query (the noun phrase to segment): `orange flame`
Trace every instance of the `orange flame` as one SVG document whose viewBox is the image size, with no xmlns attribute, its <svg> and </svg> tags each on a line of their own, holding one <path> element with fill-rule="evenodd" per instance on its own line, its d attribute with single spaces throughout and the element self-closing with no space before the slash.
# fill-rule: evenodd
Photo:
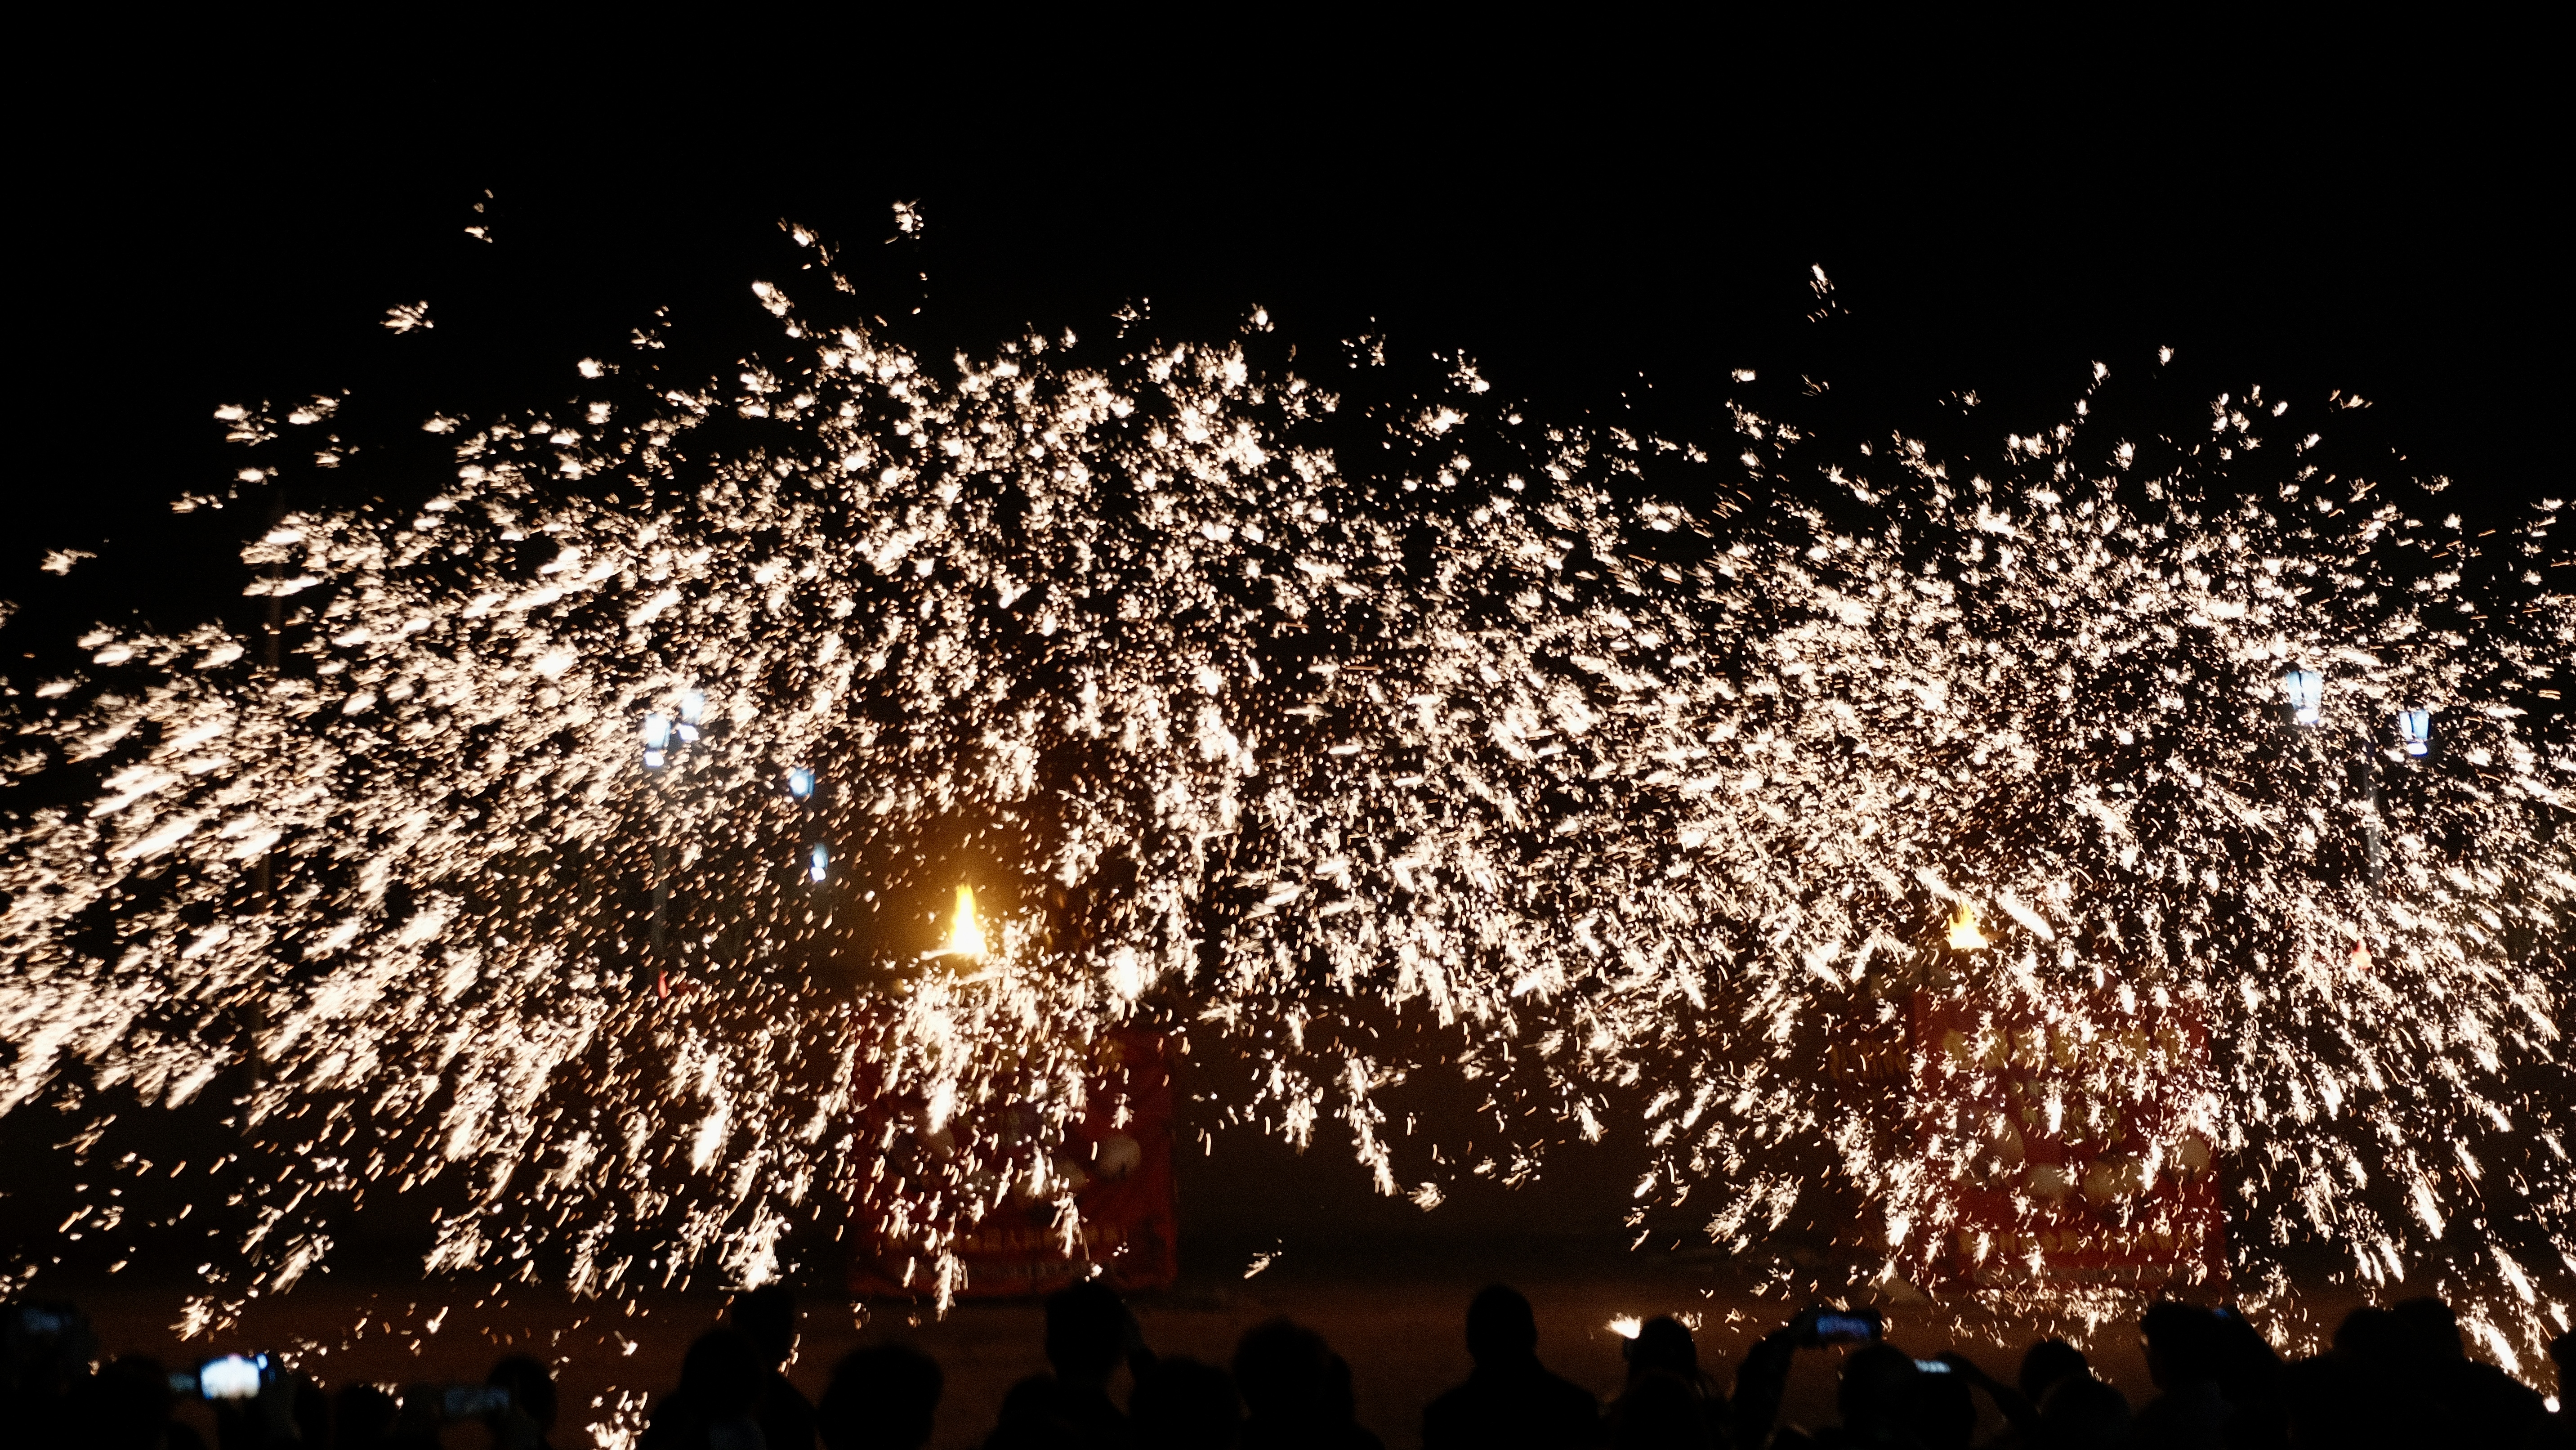
<svg viewBox="0 0 2576 1450">
<path fill-rule="evenodd" d="M 962 884 L 957 888 L 955 906 L 948 940 L 930 955 L 981 960 L 987 952 L 987 942 L 976 913 L 975 897 L 971 886 Z"/>
<path fill-rule="evenodd" d="M 1980 929 L 1976 912 L 1969 903 L 1962 901 L 1957 903 L 1950 918 L 1947 931 L 1947 945 L 1956 950 L 1978 950 L 1990 947 L 1991 943 Z"/>
</svg>

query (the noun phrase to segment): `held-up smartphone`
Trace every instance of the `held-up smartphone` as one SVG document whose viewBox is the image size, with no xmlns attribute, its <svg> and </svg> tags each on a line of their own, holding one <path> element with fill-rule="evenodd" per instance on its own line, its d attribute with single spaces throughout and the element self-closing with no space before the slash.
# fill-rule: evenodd
<svg viewBox="0 0 2576 1450">
<path fill-rule="evenodd" d="M 441 1406 L 443 1417 L 450 1422 L 475 1419 L 509 1410 L 511 1403 L 511 1394 L 507 1386 L 483 1384 L 451 1384 L 442 1389 Z"/>
<path fill-rule="evenodd" d="M 1953 1372 L 1952 1366 L 1941 1360 L 1915 1359 L 1914 1363 L 1919 1372 L 1930 1374 L 1948 1374 Z"/>
<path fill-rule="evenodd" d="M 230 1355 L 203 1361 L 193 1377 L 193 1393 L 206 1401 L 241 1401 L 255 1398 L 270 1372 L 270 1357 L 264 1354 L 254 1356 Z"/>
<path fill-rule="evenodd" d="M 1820 1306 L 1812 1311 L 1814 1323 L 1801 1342 L 1811 1346 L 1871 1342 L 1883 1336 L 1883 1318 L 1876 1309 L 1840 1310 Z"/>
</svg>

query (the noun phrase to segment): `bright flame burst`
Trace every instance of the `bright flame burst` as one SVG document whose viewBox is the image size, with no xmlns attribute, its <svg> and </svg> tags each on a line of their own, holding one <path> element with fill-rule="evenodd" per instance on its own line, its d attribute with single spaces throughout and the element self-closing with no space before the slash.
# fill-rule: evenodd
<svg viewBox="0 0 2576 1450">
<path fill-rule="evenodd" d="M 2079 416 L 1972 469 L 1914 442 L 1838 444 L 1734 407 L 1741 469 L 1621 428 L 1526 421 L 1462 364 L 1437 396 L 1368 404 L 1226 345 L 1168 344 L 1091 365 L 1034 335 L 941 371 L 860 326 L 810 322 L 764 283 L 787 357 L 720 387 L 586 362 L 577 409 L 453 424 L 454 476 L 422 507 L 294 514 L 245 553 L 287 612 L 292 659 L 275 679 L 226 631 L 91 633 L 83 677 L 10 683 L 11 780 L 54 783 L 5 819 L 1 1112 L 82 1064 L 98 1104 L 184 1104 L 221 1077 L 252 1157 L 225 1170 L 259 1215 L 230 1292 L 288 1282 L 330 1252 L 333 1215 L 372 1192 L 461 1177 L 472 1204 L 443 1218 L 430 1268 L 557 1275 L 586 1292 L 700 1272 L 766 1278 L 791 1225 L 862 1205 L 955 1285 L 951 1235 L 1015 1193 L 1073 1203 L 1049 1166 L 1097 1033 L 1125 1021 L 1235 1039 L 1266 1063 L 1258 1100 L 1229 1106 L 1302 1143 L 1335 1118 L 1382 1190 L 1434 1204 L 1449 1168 L 1523 1181 L 1560 1134 L 1635 1133 L 1655 1159 L 1638 1204 L 1735 1249 L 1788 1222 L 1809 1182 L 1836 1173 L 1885 1214 L 1895 1269 L 1942 1237 L 1932 1194 L 1980 1145 L 1925 1150 L 1820 1070 L 1843 1034 L 1884 1029 L 1917 989 L 2024 1003 L 2072 988 L 2196 1006 L 2215 1044 L 2186 1116 L 2226 1159 L 2237 1270 L 2267 1278 L 2283 1243 L 2320 1237 L 2374 1282 L 2426 1254 L 2454 1218 L 2483 1224 L 2513 1286 L 2492 1311 L 2534 1344 L 2571 1252 L 2560 950 L 2576 874 L 2534 813 L 2565 808 L 2570 766 L 2524 726 L 2536 677 L 2571 654 L 2570 599 L 2538 589 L 2548 516 L 2480 544 L 2423 517 L 2416 485 L 2333 470 L 2284 405 L 2224 397 L 2199 435 L 2130 442 Z M 990 830 L 1029 904 L 982 923 L 961 886 L 944 954 L 986 962 L 969 976 L 867 935 L 877 889 L 925 875 L 964 830 Z M 1442 1067 L 1491 1095 L 1477 1152 L 1384 1132 L 1399 1083 Z M 1639 496 L 1647 465 L 1701 468 L 1706 511 Z M 2309 661 L 2324 675 L 2320 725 L 2288 722 L 2282 671 Z M 2438 749 L 2414 764 L 2387 737 L 2399 709 L 2430 709 Z M 298 425 L 237 408 L 233 436 L 260 444 Z M 649 770 L 638 737 L 650 715 L 668 735 Z"/>
<path fill-rule="evenodd" d="M 1945 937 L 1946 945 L 1955 950 L 1982 950 L 1994 945 L 1980 929 L 1976 913 L 1968 903 L 1960 902 L 1954 906 L 1947 925 Z"/>
<path fill-rule="evenodd" d="M 957 888 L 950 931 L 946 942 L 932 954 L 944 957 L 958 957 L 976 961 L 982 960 L 987 952 L 986 938 L 977 914 L 974 893 L 970 885 L 961 884 Z"/>
</svg>

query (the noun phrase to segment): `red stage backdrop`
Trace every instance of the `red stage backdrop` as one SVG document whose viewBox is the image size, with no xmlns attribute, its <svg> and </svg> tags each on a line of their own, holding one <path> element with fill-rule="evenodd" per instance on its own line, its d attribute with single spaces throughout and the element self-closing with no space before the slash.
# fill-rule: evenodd
<svg viewBox="0 0 2576 1450">
<path fill-rule="evenodd" d="M 1086 1277 L 1097 1264 L 1110 1284 L 1123 1290 L 1168 1287 L 1177 1274 L 1176 1212 L 1170 1079 L 1164 1041 L 1157 1033 L 1123 1030 L 1104 1035 L 1094 1044 L 1085 1115 L 1077 1121 L 1057 1163 L 1057 1174 L 1078 1184 L 1075 1194 L 1082 1229 L 1068 1254 L 1053 1202 L 1016 1196 L 960 1236 L 955 1251 L 966 1272 L 960 1297 L 1004 1297 L 1046 1293 Z M 859 1296 L 925 1296 L 936 1292 L 936 1269 L 891 1241 L 881 1221 L 857 1223 L 850 1289 Z M 919 1104 L 880 1103 L 884 1111 L 918 1117 Z"/>
<path fill-rule="evenodd" d="M 1931 1224 L 1941 1232 L 1931 1267 L 1935 1276 L 1987 1286 L 2046 1283 L 2145 1285 L 2210 1279 L 2224 1273 L 2224 1228 L 2210 1138 L 2208 1037 L 2202 1016 L 2186 1004 L 2107 991 L 2065 994 L 2000 1008 L 1989 1002 L 1917 992 L 1912 1012 L 1910 1118 L 1923 1163 L 1966 1165 L 1959 1175 L 1931 1185 Z"/>
</svg>

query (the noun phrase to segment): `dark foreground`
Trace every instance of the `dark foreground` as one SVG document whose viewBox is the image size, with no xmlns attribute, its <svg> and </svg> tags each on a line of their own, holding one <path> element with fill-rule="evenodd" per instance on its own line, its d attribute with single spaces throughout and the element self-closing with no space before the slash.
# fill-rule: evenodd
<svg viewBox="0 0 2576 1450">
<path fill-rule="evenodd" d="M 1509 1251 L 1419 1247 L 1346 1254 L 1330 1264 L 1287 1257 L 1252 1277 L 1202 1274 L 1171 1291 L 1135 1296 L 1131 1307 L 1152 1350 L 1225 1365 L 1246 1329 L 1282 1314 L 1316 1331 L 1349 1363 L 1358 1421 L 1394 1450 L 1421 1444 L 1424 1406 L 1471 1371 L 1462 1318 L 1480 1286 L 1506 1280 L 1526 1293 L 1537 1316 L 1539 1357 L 1554 1371 L 1609 1402 L 1622 1388 L 1624 1339 L 1612 1321 L 1674 1314 L 1694 1327 L 1700 1366 L 1726 1386 L 1749 1350 L 1798 1311 L 1813 1286 L 1760 1288 L 1722 1266 L 1520 1244 Z M 553 1367 L 562 1401 L 552 1442 L 557 1447 L 632 1445 L 650 1405 L 677 1383 L 689 1344 L 724 1318 L 725 1296 L 716 1292 L 649 1291 L 627 1301 L 573 1301 L 558 1290 L 528 1286 L 506 1294 L 434 1284 L 362 1283 L 345 1271 L 245 1305 L 236 1322 L 184 1337 L 178 1325 L 191 1285 L 120 1277 L 35 1284 L 29 1297 L 74 1300 L 90 1315 L 104 1357 L 146 1353 L 176 1368 L 226 1352 L 272 1352 L 331 1391 L 348 1384 L 475 1383 L 505 1354 L 532 1354 Z M 1010 1385 L 1045 1370 L 1043 1312 L 1036 1302 L 962 1302 L 941 1319 L 926 1306 L 851 1302 L 811 1291 L 799 1296 L 803 1338 L 788 1375 L 810 1400 L 821 1400 L 832 1364 L 859 1344 L 905 1339 L 937 1359 L 946 1376 L 933 1445 L 980 1446 Z M 2141 1407 L 2156 1395 L 2138 1337 L 2135 1301 L 2047 1313 L 1970 1299 L 1932 1302 L 1899 1287 L 1847 1296 L 1885 1310 L 1888 1341 L 1918 1358 L 1958 1350 L 2009 1382 L 2025 1345 L 2060 1334 L 2089 1355 L 2093 1372 Z M 1831 1347 L 1797 1353 L 1785 1390 L 1783 1424 L 1832 1425 L 1836 1376 L 1850 1351 Z M 2357 1301 L 2332 1289 L 2300 1301 L 2301 1320 L 2265 1326 L 2294 1355 L 2311 1351 Z M 490 1438 L 479 1424 L 448 1428 L 445 1445 L 482 1447 Z M 2004 1427 L 1991 1401 L 1977 1395 L 1980 1443 Z M 214 1444 L 214 1424 L 201 1405 L 181 1411 Z M 2551 1390 L 2547 1366 L 2522 1366 L 2526 1381 Z M 1110 1394 L 1128 1398 L 1123 1369 Z"/>
</svg>

